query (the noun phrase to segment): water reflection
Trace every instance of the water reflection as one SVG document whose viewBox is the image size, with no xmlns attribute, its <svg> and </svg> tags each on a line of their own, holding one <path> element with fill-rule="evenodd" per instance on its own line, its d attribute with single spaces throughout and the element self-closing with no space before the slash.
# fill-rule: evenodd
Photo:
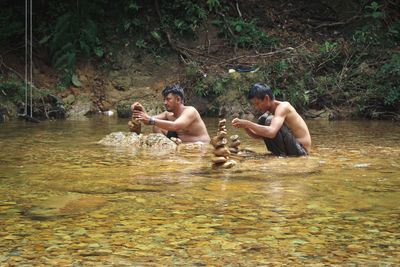
<svg viewBox="0 0 400 267">
<path fill-rule="evenodd" d="M 399 123 L 358 121 L 342 122 L 308 122 L 313 139 L 312 156 L 305 158 L 279 158 L 268 155 L 261 141 L 251 139 L 228 126 L 229 134 L 239 134 L 243 148 L 255 151 L 256 156 L 240 160 L 237 166 L 228 170 L 211 170 L 211 147 L 202 154 L 186 150 L 170 155 L 156 155 L 100 146 L 95 143 L 110 132 L 127 130 L 126 121 L 102 117 L 81 122 L 44 122 L 36 125 L 20 122 L 0 125 L 0 144 L 2 155 L 0 159 L 0 264 L 7 266 L 32 265 L 80 266 L 205 265 L 257 266 L 262 265 L 317 265 L 394 266 L 400 264 L 400 207 L 400 146 L 400 128 Z M 207 119 L 210 136 L 216 133 L 217 119 Z"/>
</svg>

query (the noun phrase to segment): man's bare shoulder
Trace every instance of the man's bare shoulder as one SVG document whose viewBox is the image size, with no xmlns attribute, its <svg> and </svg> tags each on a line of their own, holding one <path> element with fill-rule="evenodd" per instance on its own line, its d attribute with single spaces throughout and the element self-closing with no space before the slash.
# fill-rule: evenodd
<svg viewBox="0 0 400 267">
<path fill-rule="evenodd" d="M 276 100 L 277 104 L 275 112 L 275 115 L 283 114 L 287 114 L 294 110 L 293 106 L 288 102 L 286 101 L 277 101 Z"/>
<path fill-rule="evenodd" d="M 190 114 L 188 113 L 193 114 L 197 114 L 198 112 L 196 108 L 192 106 L 184 106 L 184 112 L 188 112 L 186 113 Z"/>
</svg>

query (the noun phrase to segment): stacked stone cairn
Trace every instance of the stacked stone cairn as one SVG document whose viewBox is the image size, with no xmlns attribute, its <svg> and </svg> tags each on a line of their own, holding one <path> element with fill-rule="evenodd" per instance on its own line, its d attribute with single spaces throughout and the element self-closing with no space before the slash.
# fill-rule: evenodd
<svg viewBox="0 0 400 267">
<path fill-rule="evenodd" d="M 141 132 L 141 123 L 133 117 L 133 114 L 131 118 L 132 119 L 128 122 L 128 126 L 130 130 L 130 132 L 134 132 L 139 135 Z M 135 106 L 134 110 L 144 111 L 142 106 Z"/>
<path fill-rule="evenodd" d="M 214 149 L 214 156 L 212 159 L 212 167 L 215 169 L 221 168 L 225 168 L 225 169 L 233 167 L 236 163 L 234 160 L 229 160 L 229 156 L 231 153 L 227 145 L 227 132 L 225 124 L 226 124 L 226 119 L 224 119 L 219 121 L 218 126 L 218 130 L 217 135 L 212 138 L 211 143 L 213 145 Z"/>
<path fill-rule="evenodd" d="M 239 151 L 239 146 L 241 143 L 239 139 L 239 136 L 237 135 L 232 135 L 231 137 L 230 135 L 231 144 L 230 142 L 229 149 L 230 153 L 234 155 L 238 155 L 238 154 L 240 150 Z"/>
</svg>

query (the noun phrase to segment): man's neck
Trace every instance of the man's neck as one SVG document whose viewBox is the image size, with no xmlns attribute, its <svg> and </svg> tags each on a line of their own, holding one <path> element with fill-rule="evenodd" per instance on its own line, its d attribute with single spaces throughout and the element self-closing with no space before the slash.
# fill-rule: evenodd
<svg viewBox="0 0 400 267">
<path fill-rule="evenodd" d="M 274 114 L 278 104 L 279 104 L 279 101 L 273 100 L 271 103 L 271 104 L 267 111 L 271 114 Z"/>
<path fill-rule="evenodd" d="M 174 117 L 178 118 L 176 117 L 179 117 L 181 115 L 184 109 L 184 105 L 182 104 L 181 104 L 173 111 Z"/>
</svg>

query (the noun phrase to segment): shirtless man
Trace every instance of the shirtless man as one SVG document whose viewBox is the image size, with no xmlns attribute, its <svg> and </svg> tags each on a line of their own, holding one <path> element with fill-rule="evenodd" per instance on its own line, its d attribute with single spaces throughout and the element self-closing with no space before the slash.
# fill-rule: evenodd
<svg viewBox="0 0 400 267">
<path fill-rule="evenodd" d="M 142 105 L 138 102 L 135 102 L 131 107 L 134 118 L 142 122 L 147 125 L 153 125 L 153 132 L 165 134 L 168 137 L 178 142 L 180 141 L 185 142 L 195 142 L 208 143 L 210 142 L 210 138 L 206 128 L 205 124 L 197 110 L 191 106 L 186 106 L 183 104 L 184 100 L 184 95 L 183 88 L 178 85 L 174 85 L 170 87 L 167 86 L 162 92 L 164 99 L 164 104 L 166 111 L 153 117 L 149 116 L 145 111 L 134 110 L 137 105 Z"/>
<path fill-rule="evenodd" d="M 264 139 L 267 149 L 275 155 L 282 156 L 300 156 L 309 155 L 311 148 L 311 137 L 307 126 L 305 122 L 290 103 L 276 100 L 270 87 L 260 83 L 256 83 L 251 88 L 248 94 L 248 99 L 255 108 L 265 114 L 258 119 L 258 123 L 236 118 L 232 120 L 232 126 L 239 128 L 243 128 L 251 137 Z"/>
</svg>

